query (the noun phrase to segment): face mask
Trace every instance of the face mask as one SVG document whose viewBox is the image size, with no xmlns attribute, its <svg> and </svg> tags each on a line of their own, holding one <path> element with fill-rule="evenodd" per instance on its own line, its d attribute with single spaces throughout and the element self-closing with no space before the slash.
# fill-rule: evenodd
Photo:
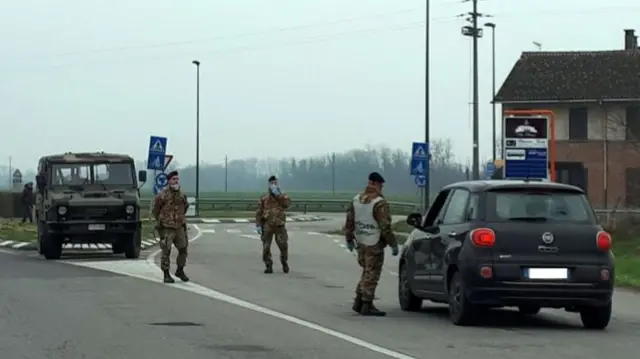
<svg viewBox="0 0 640 359">
<path fill-rule="evenodd" d="M 270 189 L 276 189 L 278 187 L 277 184 L 271 184 L 270 187 Z"/>
<path fill-rule="evenodd" d="M 178 184 L 174 184 L 170 185 L 170 188 L 174 190 L 178 190 L 180 187 L 180 185 Z"/>
</svg>

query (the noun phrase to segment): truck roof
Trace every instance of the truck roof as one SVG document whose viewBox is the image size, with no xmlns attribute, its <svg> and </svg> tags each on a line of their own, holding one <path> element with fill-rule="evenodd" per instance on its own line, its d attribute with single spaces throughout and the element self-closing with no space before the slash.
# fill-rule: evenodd
<svg viewBox="0 0 640 359">
<path fill-rule="evenodd" d="M 57 154 L 45 156 L 40 159 L 51 162 L 88 162 L 105 161 L 109 162 L 113 161 L 118 162 L 124 162 L 133 161 L 133 158 L 128 155 L 122 154 L 109 153 L 101 152 L 66 152 L 68 153 Z"/>
</svg>

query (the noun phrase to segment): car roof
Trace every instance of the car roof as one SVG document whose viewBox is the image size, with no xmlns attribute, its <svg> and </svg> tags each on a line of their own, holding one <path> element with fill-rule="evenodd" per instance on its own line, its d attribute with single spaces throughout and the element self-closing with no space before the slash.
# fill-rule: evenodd
<svg viewBox="0 0 640 359">
<path fill-rule="evenodd" d="M 70 163 L 77 162 L 88 162 L 103 161 L 114 162 L 133 161 L 133 158 L 127 155 L 121 154 L 110 153 L 100 152 L 66 152 L 68 153 L 49 155 L 41 158 L 46 161 L 57 162 L 66 162 Z"/>
<path fill-rule="evenodd" d="M 569 191 L 579 193 L 585 193 L 582 189 L 578 187 L 566 184 L 553 182 L 537 181 L 515 180 L 477 180 L 475 181 L 464 181 L 451 184 L 444 187 L 443 190 L 458 188 L 464 188 L 472 192 L 482 192 L 495 189 L 524 188 L 535 188 L 537 189 L 544 188 Z"/>
</svg>

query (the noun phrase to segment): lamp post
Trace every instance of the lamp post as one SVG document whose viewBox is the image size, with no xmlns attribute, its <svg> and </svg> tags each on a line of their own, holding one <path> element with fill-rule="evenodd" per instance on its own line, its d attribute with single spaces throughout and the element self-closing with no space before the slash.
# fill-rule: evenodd
<svg viewBox="0 0 640 359">
<path fill-rule="evenodd" d="M 492 151 L 494 164 L 497 158 L 496 121 L 496 105 L 495 101 L 496 91 L 496 57 L 495 30 L 496 26 L 495 23 L 488 22 L 483 25 L 486 27 L 491 28 L 492 32 L 492 101 L 491 99 L 492 107 L 492 143 L 493 149 Z"/>
<path fill-rule="evenodd" d="M 200 171 L 200 148 L 199 144 L 200 140 L 200 65 L 200 61 L 196 60 L 191 62 L 196 66 L 196 181 L 195 186 L 196 196 L 196 202 L 195 213 L 196 217 L 199 217 L 199 209 L 200 205 L 199 201 L 200 193 L 199 183 Z"/>
<path fill-rule="evenodd" d="M 426 0 L 426 5 L 425 18 L 426 22 L 425 37 L 425 142 L 427 145 L 427 150 L 428 162 L 431 158 L 430 151 L 431 146 L 430 143 L 430 80 L 429 72 L 430 68 L 430 0 Z M 422 208 L 425 213 L 430 204 L 430 186 L 431 180 L 428 172 L 426 175 L 427 182 L 426 187 L 423 191 Z M 426 167 L 430 169 L 430 166 Z"/>
</svg>

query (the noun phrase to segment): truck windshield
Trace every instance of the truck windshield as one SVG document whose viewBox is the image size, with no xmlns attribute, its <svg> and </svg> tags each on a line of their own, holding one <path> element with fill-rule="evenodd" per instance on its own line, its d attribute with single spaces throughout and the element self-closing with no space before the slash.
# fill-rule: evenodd
<svg viewBox="0 0 640 359">
<path fill-rule="evenodd" d="M 596 222 L 593 211 L 584 194 L 550 189 L 536 189 L 522 188 L 487 192 L 487 211 L 488 219 L 492 221 L 525 221 L 529 220 L 592 223 Z"/>
<path fill-rule="evenodd" d="M 126 186 L 135 186 L 134 168 L 132 163 L 56 163 L 51 165 L 51 186 L 58 186 L 83 185 L 98 184 L 107 186 L 111 185 Z"/>
</svg>

